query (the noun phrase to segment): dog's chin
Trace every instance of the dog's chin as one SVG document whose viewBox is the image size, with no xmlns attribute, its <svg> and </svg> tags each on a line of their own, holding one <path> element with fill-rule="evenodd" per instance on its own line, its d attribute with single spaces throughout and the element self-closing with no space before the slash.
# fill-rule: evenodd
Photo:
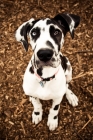
<svg viewBox="0 0 93 140">
<path fill-rule="evenodd" d="M 60 65 L 60 61 L 55 62 L 51 62 L 51 61 L 45 63 L 41 61 L 37 64 L 38 63 L 35 63 L 37 68 L 46 67 L 50 67 L 55 68 L 59 66 Z"/>
</svg>

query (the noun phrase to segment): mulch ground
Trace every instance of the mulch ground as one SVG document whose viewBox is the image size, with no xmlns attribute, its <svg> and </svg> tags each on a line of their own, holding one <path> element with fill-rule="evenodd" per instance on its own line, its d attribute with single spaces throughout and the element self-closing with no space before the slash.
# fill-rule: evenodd
<svg viewBox="0 0 93 140">
<path fill-rule="evenodd" d="M 0 3 L 0 140 L 93 140 L 93 0 L 85 0 L 84 1 L 78 0 L 45 0 L 47 1 L 41 0 L 2 0 Z M 63 54 L 69 58 L 73 68 L 73 79 L 70 84 L 70 87 L 73 91 L 79 98 L 79 104 L 76 108 L 71 107 L 64 96 L 61 106 L 59 114 L 59 125 L 57 129 L 52 132 L 48 130 L 47 123 L 47 118 L 50 106 L 51 106 L 51 101 L 42 101 L 44 111 L 43 116 L 43 120 L 37 125 L 32 124 L 31 119 L 32 119 L 31 115 L 33 110 L 33 105 L 29 102 L 29 98 L 24 94 L 22 87 L 22 79 L 27 65 L 30 59 L 32 52 L 30 46 L 27 54 L 22 46 L 22 45 L 15 40 L 15 32 L 19 25 L 33 17 L 37 19 L 43 17 L 52 17 L 59 13 L 63 13 L 61 12 L 66 12 L 80 15 L 81 19 L 81 22 L 79 26 L 76 30 L 74 39 L 72 40 L 69 33 L 67 34 L 64 45 L 62 50 Z"/>
</svg>

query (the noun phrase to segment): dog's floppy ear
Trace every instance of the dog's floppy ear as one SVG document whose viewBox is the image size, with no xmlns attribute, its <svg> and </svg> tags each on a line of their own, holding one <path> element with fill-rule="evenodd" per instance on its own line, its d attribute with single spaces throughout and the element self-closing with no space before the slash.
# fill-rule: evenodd
<svg viewBox="0 0 93 140">
<path fill-rule="evenodd" d="M 80 21 L 80 17 L 76 15 L 72 14 L 62 13 L 63 14 L 59 14 L 54 17 L 54 20 L 58 22 L 59 23 L 61 27 L 65 29 L 65 35 L 66 33 L 67 32 L 69 31 L 71 35 L 72 38 L 74 38 L 74 29 L 79 25 Z"/>
<path fill-rule="evenodd" d="M 25 22 L 20 26 L 19 27 L 16 32 L 15 36 L 17 41 L 20 41 L 23 45 L 26 51 L 28 50 L 28 44 L 29 46 L 28 42 L 27 35 L 33 26 L 34 22 L 33 24 L 34 20 L 32 17 L 29 21 Z"/>
</svg>

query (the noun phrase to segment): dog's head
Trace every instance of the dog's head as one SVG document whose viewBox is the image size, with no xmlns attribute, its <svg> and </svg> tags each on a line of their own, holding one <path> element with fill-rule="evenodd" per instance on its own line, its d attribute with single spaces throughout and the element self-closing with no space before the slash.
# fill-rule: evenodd
<svg viewBox="0 0 93 140">
<path fill-rule="evenodd" d="M 30 40 L 30 44 L 32 47 L 32 49 L 34 52 L 32 63 L 34 63 L 35 67 L 38 68 L 46 66 L 57 67 L 60 63 L 60 52 L 59 54 L 60 49 L 62 46 L 64 42 L 64 38 L 67 32 L 70 32 L 72 39 L 74 36 L 74 32 L 75 28 L 79 25 L 80 19 L 80 17 L 76 15 L 71 14 L 67 14 L 63 13 L 64 14 L 59 14 L 54 17 L 55 18 L 50 18 L 34 20 L 33 18 L 28 21 L 24 23 L 17 29 L 16 33 L 16 37 L 17 41 L 20 41 L 23 45 L 27 52 L 29 44 L 27 36 L 29 36 Z"/>
</svg>

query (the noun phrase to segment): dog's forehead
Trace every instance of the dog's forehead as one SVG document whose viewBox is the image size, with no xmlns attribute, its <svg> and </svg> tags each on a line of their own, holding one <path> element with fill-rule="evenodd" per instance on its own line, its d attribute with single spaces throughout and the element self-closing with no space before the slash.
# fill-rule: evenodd
<svg viewBox="0 0 93 140">
<path fill-rule="evenodd" d="M 56 23 L 56 21 L 55 23 L 52 19 L 48 18 L 44 18 L 46 19 L 41 19 L 37 22 L 35 24 L 33 27 L 33 28 L 38 27 L 41 29 L 48 28 L 50 27 L 50 25 L 54 26 L 56 29 L 58 27 Z"/>
</svg>

